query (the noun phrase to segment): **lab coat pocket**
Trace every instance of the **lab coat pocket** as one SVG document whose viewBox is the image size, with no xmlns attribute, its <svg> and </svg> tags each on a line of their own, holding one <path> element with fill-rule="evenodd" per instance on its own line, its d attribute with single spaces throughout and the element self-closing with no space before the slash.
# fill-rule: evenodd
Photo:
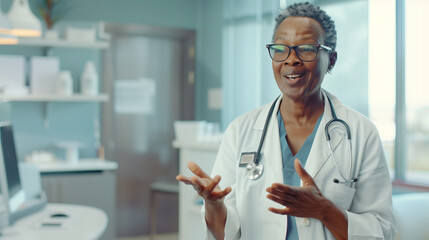
<svg viewBox="0 0 429 240">
<path fill-rule="evenodd" d="M 324 192 L 324 196 L 331 200 L 335 205 L 345 210 L 349 209 L 353 199 L 355 193 L 355 189 L 344 185 L 340 183 L 329 182 L 326 187 Z"/>
</svg>

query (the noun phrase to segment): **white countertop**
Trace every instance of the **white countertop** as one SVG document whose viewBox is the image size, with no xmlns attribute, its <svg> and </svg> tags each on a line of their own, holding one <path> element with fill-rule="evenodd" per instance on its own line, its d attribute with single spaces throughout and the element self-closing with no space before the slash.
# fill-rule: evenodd
<svg viewBox="0 0 429 240">
<path fill-rule="evenodd" d="M 41 173 L 67 172 L 80 171 L 96 171 L 115 170 L 118 168 L 118 164 L 113 161 L 97 159 L 81 159 L 76 163 L 69 163 L 64 161 L 60 161 L 48 163 L 35 163 Z"/>
<path fill-rule="evenodd" d="M 174 148 L 186 148 L 200 150 L 207 150 L 216 151 L 219 149 L 220 143 L 221 142 L 188 142 L 176 140 L 174 140 L 172 144 Z"/>
</svg>

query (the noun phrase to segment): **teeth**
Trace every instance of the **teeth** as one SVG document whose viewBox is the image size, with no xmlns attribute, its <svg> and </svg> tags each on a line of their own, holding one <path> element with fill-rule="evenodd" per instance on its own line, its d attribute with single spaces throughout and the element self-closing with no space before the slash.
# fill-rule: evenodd
<svg viewBox="0 0 429 240">
<path fill-rule="evenodd" d="M 287 78 L 298 78 L 302 76 L 303 75 L 286 75 Z"/>
</svg>

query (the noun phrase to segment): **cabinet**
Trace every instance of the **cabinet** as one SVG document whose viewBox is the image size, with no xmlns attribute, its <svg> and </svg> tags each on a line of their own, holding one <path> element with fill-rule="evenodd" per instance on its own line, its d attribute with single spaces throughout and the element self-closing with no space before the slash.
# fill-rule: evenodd
<svg viewBox="0 0 429 240">
<path fill-rule="evenodd" d="M 179 239 L 194 240 L 205 239 L 205 232 L 202 231 L 204 222 L 201 213 L 202 204 L 203 204 L 202 200 L 192 187 L 181 183 L 179 186 Z M 217 155 L 219 144 L 208 144 L 190 143 L 174 141 L 172 146 L 180 149 L 179 160 L 179 173 L 188 176 L 193 175 L 187 167 L 187 162 L 192 161 L 198 164 L 206 173 L 210 174 Z"/>
</svg>

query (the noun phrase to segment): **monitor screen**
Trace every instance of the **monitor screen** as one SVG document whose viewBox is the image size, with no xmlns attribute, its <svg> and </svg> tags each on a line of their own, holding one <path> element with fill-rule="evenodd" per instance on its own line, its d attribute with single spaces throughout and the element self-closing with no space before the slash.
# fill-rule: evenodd
<svg viewBox="0 0 429 240">
<path fill-rule="evenodd" d="M 13 196 L 21 190 L 21 183 L 20 179 L 18 166 L 18 162 L 16 154 L 14 139 L 13 133 L 11 125 L 7 125 L 0 128 L 0 134 L 4 161 L 6 172 L 7 185 L 9 194 L 9 198 Z"/>
<path fill-rule="evenodd" d="M 8 122 L 0 122 L 0 174 L 1 192 L 4 199 L 6 199 L 8 210 L 12 213 L 16 212 L 25 202 L 25 193 L 22 187 L 21 182 L 18 162 L 15 145 L 12 125 Z"/>
</svg>

